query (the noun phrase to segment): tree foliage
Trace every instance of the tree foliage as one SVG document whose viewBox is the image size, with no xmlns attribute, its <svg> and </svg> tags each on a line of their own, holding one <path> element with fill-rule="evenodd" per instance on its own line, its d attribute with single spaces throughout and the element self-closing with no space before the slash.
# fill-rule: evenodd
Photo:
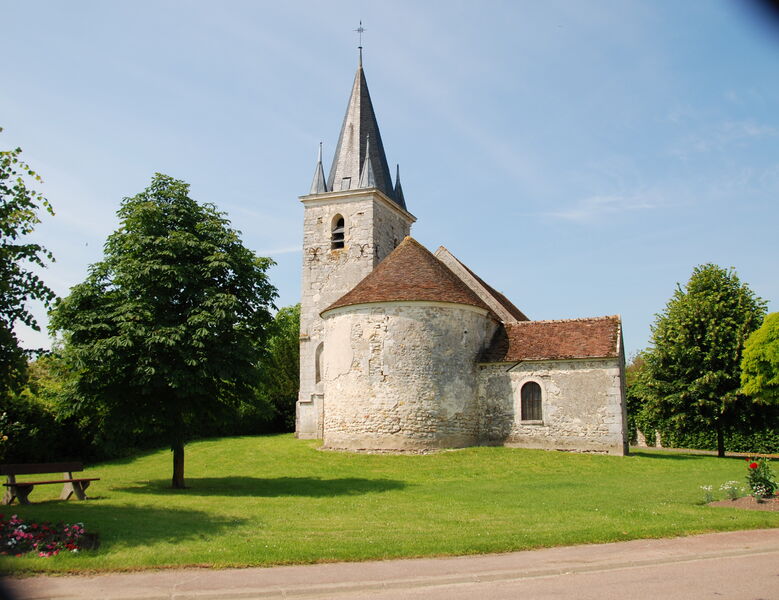
<svg viewBox="0 0 779 600">
<path fill-rule="evenodd" d="M 88 427 L 81 429 L 77 418 L 63 411 L 64 394 L 71 376 L 71 371 L 62 356 L 62 349 L 56 345 L 52 352 L 44 354 L 28 364 L 28 376 L 25 386 L 20 390 L 8 395 L 5 406 L 9 419 L 14 425 L 14 430 L 7 443 L 7 462 L 21 463 L 38 462 L 56 462 L 64 460 L 82 460 L 104 458 L 100 448 L 93 446 L 91 432 Z"/>
<path fill-rule="evenodd" d="M 645 351 L 640 351 L 632 356 L 625 368 L 625 378 L 628 436 L 631 443 L 637 443 L 639 430 L 646 438 L 648 444 L 653 445 L 655 437 L 655 427 L 648 419 L 644 411 L 644 399 L 641 388 L 643 379 L 642 375 L 646 368 Z"/>
<path fill-rule="evenodd" d="M 43 195 L 28 186 L 27 180 L 41 181 L 40 176 L 21 160 L 21 148 L 0 151 L 0 397 L 20 388 L 24 383 L 28 353 L 22 348 L 14 330 L 16 323 L 22 323 L 38 331 L 39 327 L 27 305 L 30 300 L 42 301 L 47 307 L 56 296 L 29 267 L 33 266 L 44 267 L 48 260 L 53 260 L 52 254 L 42 246 L 26 238 L 40 221 L 37 214 L 41 207 L 52 215 L 52 207 Z"/>
<path fill-rule="evenodd" d="M 742 284 L 733 270 L 726 270 L 714 264 L 705 264 L 695 268 L 685 288 L 679 286 L 652 327 L 652 346 L 644 355 L 646 365 L 640 376 L 640 390 L 645 402 L 643 410 L 648 419 L 657 423 L 661 429 L 683 432 L 714 430 L 717 434 L 719 455 L 724 455 L 724 435 L 726 431 L 748 423 L 754 415 L 754 406 L 740 391 L 740 366 L 745 340 L 759 325 L 765 311 L 765 303 L 752 292 L 746 284 Z"/>
<path fill-rule="evenodd" d="M 158 173 L 144 192 L 123 201 L 118 213 L 122 225 L 106 241 L 103 260 L 91 266 L 88 277 L 57 305 L 51 317 L 51 329 L 65 332 L 66 354 L 75 370 L 71 388 L 72 410 L 83 417 L 106 442 L 113 436 L 158 435 L 169 441 L 174 454 L 173 487 L 184 487 L 184 443 L 212 423 L 218 423 L 241 399 L 253 393 L 258 381 L 258 365 L 264 354 L 264 343 L 272 317 L 269 310 L 277 293 L 265 274 L 272 260 L 258 257 L 242 245 L 238 232 L 230 228 L 223 214 L 210 204 L 201 205 L 190 198 L 188 184 Z"/>
<path fill-rule="evenodd" d="M 741 365 L 741 376 L 742 392 L 754 398 L 755 401 L 764 404 L 779 405 L 779 311 L 766 316 L 761 326 L 749 336 L 745 344 Z"/>
<path fill-rule="evenodd" d="M 280 309 L 275 316 L 271 335 L 267 343 L 268 355 L 263 363 L 261 383 L 258 392 L 273 408 L 275 427 L 282 431 L 293 431 L 295 424 L 295 406 L 299 390 L 300 304 Z"/>
</svg>

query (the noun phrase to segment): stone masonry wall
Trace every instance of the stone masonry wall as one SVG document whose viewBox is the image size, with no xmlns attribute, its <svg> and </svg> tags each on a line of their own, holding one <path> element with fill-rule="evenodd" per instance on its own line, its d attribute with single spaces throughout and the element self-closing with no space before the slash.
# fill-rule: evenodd
<svg viewBox="0 0 779 600">
<path fill-rule="evenodd" d="M 479 413 L 476 399 L 477 383 L 475 360 L 496 327 L 484 310 L 452 304 L 421 303 L 386 303 L 341 308 L 325 315 L 327 353 L 324 366 L 324 445 L 331 448 L 404 450 L 475 445 L 478 441 Z"/>
<path fill-rule="evenodd" d="M 376 192 L 367 190 L 349 193 L 321 195 L 304 197 L 304 225 L 301 304 L 300 388 L 296 412 L 296 434 L 302 438 L 313 438 L 322 436 L 322 383 L 316 383 L 316 360 L 317 348 L 323 341 L 324 325 L 319 313 L 359 283 L 394 247 L 385 240 L 408 234 L 411 221 L 402 214 L 385 206 L 383 200 L 378 200 Z M 334 216 L 343 215 L 345 226 L 344 249 L 331 249 L 331 234 Z"/>
<path fill-rule="evenodd" d="M 546 361 L 524 362 L 512 368 L 510 364 L 496 364 L 480 365 L 478 391 L 481 422 L 481 443 L 485 444 L 532 448 L 601 452 L 621 455 L 627 452 L 624 417 L 623 372 L 620 359 Z M 536 381 L 542 388 L 542 422 L 523 422 L 520 418 L 520 389 L 526 381 Z"/>
<path fill-rule="evenodd" d="M 402 214 L 390 208 L 382 202 L 375 200 L 373 210 L 373 240 L 374 268 L 400 244 L 404 238 L 410 234 L 410 224 Z"/>
</svg>

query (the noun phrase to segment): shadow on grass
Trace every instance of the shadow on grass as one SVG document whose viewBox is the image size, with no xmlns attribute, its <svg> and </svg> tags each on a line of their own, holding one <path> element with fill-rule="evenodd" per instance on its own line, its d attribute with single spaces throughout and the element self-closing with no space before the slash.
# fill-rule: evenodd
<svg viewBox="0 0 779 600">
<path fill-rule="evenodd" d="M 674 461 L 685 460 L 696 460 L 718 458 L 713 454 L 700 454 L 692 452 L 661 450 L 635 450 L 631 448 L 630 452 L 630 456 L 635 456 L 645 458 L 668 460 Z M 720 460 L 729 460 L 744 461 L 744 456 L 729 456 L 727 455 Z"/>
<path fill-rule="evenodd" d="M 97 533 L 100 541 L 99 554 L 115 545 L 128 546 L 139 546 L 162 542 L 181 544 L 187 541 L 223 535 L 231 529 L 245 523 L 245 519 L 230 517 L 220 517 L 205 511 L 168 507 L 148 507 L 123 504 L 119 505 L 110 505 L 91 500 L 82 502 L 45 502 L 27 507 L 14 507 L 13 513 L 18 513 L 20 517 L 33 522 L 71 523 L 82 523 L 88 533 Z"/>
<path fill-rule="evenodd" d="M 150 446 L 132 447 L 123 449 L 119 455 L 89 462 L 89 468 L 98 468 L 102 466 L 114 466 L 130 464 L 140 459 L 159 453 L 166 452 L 170 452 L 170 446 L 166 444 L 154 444 Z M 199 438 L 191 440 L 185 445 L 187 450 L 193 445 L 205 442 L 218 442 L 230 440 L 251 439 L 262 440 L 266 439 L 271 440 L 282 437 L 291 437 L 290 433 L 263 433 L 259 434 L 250 434 L 229 436 L 229 435 Z"/>
<path fill-rule="evenodd" d="M 324 497 L 362 494 L 391 491 L 406 488 L 407 484 L 402 481 L 387 479 L 344 478 L 336 479 L 324 479 L 309 477 L 260 478 L 236 476 L 235 477 L 199 478 L 186 478 L 186 490 L 171 489 L 169 479 L 144 482 L 136 482 L 136 485 L 114 489 L 118 491 L 143 494 L 166 495 L 229 496 L 266 497 L 295 496 L 312 497 Z"/>
</svg>

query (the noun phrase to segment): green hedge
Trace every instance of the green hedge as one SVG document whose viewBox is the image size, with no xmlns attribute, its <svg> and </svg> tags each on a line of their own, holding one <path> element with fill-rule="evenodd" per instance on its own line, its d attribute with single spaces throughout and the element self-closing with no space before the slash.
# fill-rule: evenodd
<svg viewBox="0 0 779 600">
<path fill-rule="evenodd" d="M 37 396 L 29 387 L 16 394 L 9 394 L 0 399 L 0 437 L 7 437 L 6 441 L 0 439 L 0 462 L 11 463 L 59 462 L 65 460 L 93 461 L 129 456 L 136 452 L 165 446 L 168 440 L 152 428 L 136 431 L 133 435 L 124 437 L 104 437 L 90 425 L 90 419 L 62 415 L 63 399 L 53 400 L 36 388 Z M 195 432 L 195 438 L 266 434 L 287 431 L 287 421 L 262 399 L 257 396 L 233 408 L 224 420 L 216 423 L 202 422 L 199 430 Z"/>
<path fill-rule="evenodd" d="M 729 433 L 725 435 L 725 445 L 726 451 L 734 452 L 775 454 L 779 452 L 779 429 L 771 428 L 746 433 L 740 432 Z M 712 450 L 717 450 L 716 432 L 706 432 L 684 434 L 675 432 L 660 432 L 663 445 L 667 447 Z"/>
<path fill-rule="evenodd" d="M 3 411 L 6 415 L 7 433 L 3 433 L 8 437 L 2 449 L 2 461 L 8 463 L 49 462 L 68 460 L 95 458 L 95 453 L 89 441 L 73 421 L 59 421 L 51 407 L 25 392 L 3 398 Z"/>
</svg>

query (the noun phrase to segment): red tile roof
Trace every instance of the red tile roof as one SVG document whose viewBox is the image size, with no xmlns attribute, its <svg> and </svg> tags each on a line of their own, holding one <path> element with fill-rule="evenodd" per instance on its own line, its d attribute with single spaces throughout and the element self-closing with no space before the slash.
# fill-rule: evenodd
<svg viewBox="0 0 779 600">
<path fill-rule="evenodd" d="M 564 320 L 536 321 L 525 321 L 505 324 L 499 328 L 489 346 L 482 356 L 479 362 L 516 362 L 528 360 L 543 360 L 585 358 L 613 358 L 618 356 L 621 322 L 618 316 Z"/>
<path fill-rule="evenodd" d="M 350 291 L 328 307 L 323 312 L 340 307 L 358 304 L 398 301 L 429 301 L 446 302 L 469 305 L 490 311 L 488 306 L 445 265 L 414 239 L 408 235 L 397 248 L 391 253 L 369 274 Z"/>
</svg>

